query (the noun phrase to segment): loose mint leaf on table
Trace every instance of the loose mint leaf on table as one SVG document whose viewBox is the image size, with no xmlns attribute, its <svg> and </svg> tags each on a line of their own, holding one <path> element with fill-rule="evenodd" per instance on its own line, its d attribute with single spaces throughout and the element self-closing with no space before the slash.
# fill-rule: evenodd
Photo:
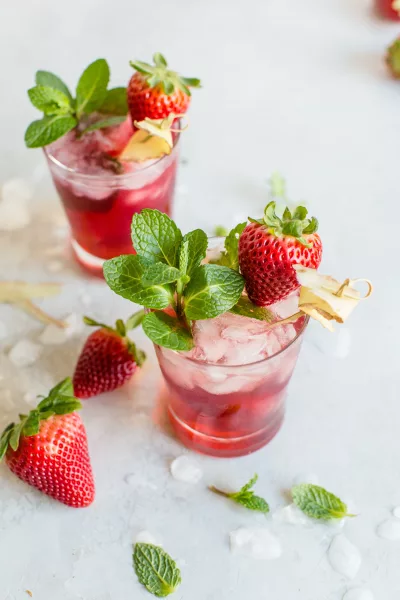
<svg viewBox="0 0 400 600">
<path fill-rule="evenodd" d="M 56 89 L 50 87 L 38 85 L 28 90 L 28 95 L 33 105 L 47 115 L 66 114 L 73 112 L 73 107 L 70 98 L 62 92 Z"/>
<path fill-rule="evenodd" d="M 326 520 L 337 519 L 341 519 L 345 517 L 354 517 L 355 515 L 347 513 L 347 505 L 334 495 L 323 488 L 319 486 L 311 484 L 301 484 L 293 487 L 291 491 L 294 503 L 308 516 L 312 518 Z"/>
<path fill-rule="evenodd" d="M 256 496 L 251 488 L 254 486 L 258 479 L 258 475 L 255 474 L 252 479 L 237 492 L 230 493 L 223 491 L 212 485 L 209 489 L 215 493 L 230 499 L 248 509 L 265 513 L 269 513 L 269 505 L 262 497 Z"/>
<path fill-rule="evenodd" d="M 32 122 L 28 127 L 25 134 L 25 142 L 28 148 L 33 148 L 42 147 L 47 145 L 58 139 L 77 126 L 78 122 L 73 116 L 67 115 L 56 115 L 52 116 L 47 116 L 40 120 Z"/>
<path fill-rule="evenodd" d="M 183 275 L 180 270 L 174 267 L 170 267 L 163 263 L 156 263 L 149 266 L 145 271 L 143 277 L 142 282 L 144 286 L 150 286 L 156 284 L 165 284 L 175 282 Z"/>
<path fill-rule="evenodd" d="M 259 307 L 255 305 L 245 296 L 241 296 L 237 304 L 230 309 L 230 312 L 238 315 L 272 323 L 275 319 L 274 314 L 267 308 L 263 307 Z"/>
<path fill-rule="evenodd" d="M 123 116 L 127 115 L 128 111 L 127 96 L 127 91 L 125 87 L 119 87 L 108 90 L 104 101 L 100 107 L 98 111 L 104 114 L 109 114 Z"/>
<path fill-rule="evenodd" d="M 73 101 L 71 93 L 66 84 L 56 75 L 52 73 L 47 71 L 40 70 L 36 72 L 35 82 L 39 86 L 44 86 L 52 88 L 58 90 L 62 93 L 69 98 L 71 105 Z"/>
<path fill-rule="evenodd" d="M 89 65 L 82 74 L 78 82 L 76 92 L 76 108 L 78 116 L 85 114 L 89 114 L 99 109 L 105 100 L 107 93 L 107 87 L 109 82 L 110 74 L 109 67 L 105 59 L 98 59 Z"/>
<path fill-rule="evenodd" d="M 107 118 L 99 120 L 92 124 L 82 131 L 81 130 L 80 136 L 81 136 L 89 132 L 114 126 L 118 125 L 124 122 L 126 118 L 122 116 L 112 116 Z"/>
<path fill-rule="evenodd" d="M 161 548 L 152 544 L 136 543 L 134 548 L 133 559 L 135 571 L 140 583 L 144 585 L 150 593 L 158 597 L 165 597 L 174 592 L 181 582 L 181 573 L 174 560 Z"/>
<path fill-rule="evenodd" d="M 240 223 L 235 228 L 230 231 L 225 240 L 225 249 L 222 253 L 220 258 L 215 262 L 220 265 L 228 267 L 235 270 L 239 270 L 238 250 L 239 238 L 245 227 L 246 227 L 247 223 Z"/>
<path fill-rule="evenodd" d="M 208 244 L 207 236 L 204 231 L 197 229 L 186 234 L 183 238 L 183 243 L 188 242 L 188 250 L 187 267 L 184 274 L 191 276 L 192 272 L 199 266 L 206 256 Z"/>
<path fill-rule="evenodd" d="M 193 348 L 194 342 L 191 333 L 181 321 L 163 312 L 150 312 L 144 319 L 142 324 L 145 334 L 156 344 L 177 351 L 188 351 Z"/>
<path fill-rule="evenodd" d="M 186 317 L 190 320 L 197 320 L 213 318 L 229 310 L 236 304 L 240 297 L 244 287 L 244 279 L 240 274 L 226 267 L 212 264 L 207 264 L 199 267 L 195 270 L 190 281 L 186 287 L 184 299 L 184 310 Z"/>
<path fill-rule="evenodd" d="M 173 300 L 173 289 L 168 284 L 164 285 L 153 285 L 145 286 L 142 281 L 144 273 L 150 265 L 149 261 L 137 255 L 123 255 L 107 261 L 103 265 L 104 276 L 107 283 L 112 290 L 119 295 L 125 298 L 148 308 L 159 309 L 167 308 Z"/>
<path fill-rule="evenodd" d="M 133 216 L 131 233 L 133 245 L 137 253 L 143 257 L 154 263 L 161 262 L 174 267 L 178 267 L 179 248 L 182 238 L 182 234 L 174 222 L 165 214 L 153 209 L 145 209 Z"/>
</svg>

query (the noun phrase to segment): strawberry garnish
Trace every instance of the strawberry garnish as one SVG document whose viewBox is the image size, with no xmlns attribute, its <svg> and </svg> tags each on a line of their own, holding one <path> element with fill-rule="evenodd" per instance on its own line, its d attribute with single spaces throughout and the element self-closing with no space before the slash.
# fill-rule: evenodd
<svg viewBox="0 0 400 600">
<path fill-rule="evenodd" d="M 398 38 L 388 47 L 386 55 L 386 63 L 391 73 L 394 78 L 400 78 L 400 38 Z"/>
<path fill-rule="evenodd" d="M 287 207 L 280 219 L 275 213 L 276 203 L 272 200 L 266 207 L 263 219 L 259 220 L 250 219 L 251 223 L 246 226 L 239 239 L 239 263 L 241 272 L 245 279 L 247 293 L 251 301 L 259 306 L 266 306 L 280 301 L 299 287 L 295 271 L 292 266 L 297 264 L 316 269 L 320 265 L 322 254 L 322 246 L 320 238 L 317 233 L 318 223 L 315 218 L 307 218 L 308 210 L 301 206 L 297 207 L 292 214 Z"/>
<path fill-rule="evenodd" d="M 83 400 L 99 394 L 112 391 L 120 387 L 126 383 L 143 363 L 146 357 L 142 351 L 136 348 L 135 344 L 127 337 L 127 331 L 139 326 L 144 316 L 144 311 L 139 311 L 128 320 L 126 324 L 121 320 L 117 320 L 115 329 L 84 316 L 85 323 L 90 326 L 100 327 L 88 337 L 80 355 L 76 366 L 73 381 L 75 394 Z"/>
<path fill-rule="evenodd" d="M 75 411 L 81 408 L 81 404 L 73 395 L 71 378 L 67 378 L 51 390 L 48 397 L 44 398 L 28 415 L 20 415 L 20 423 L 12 423 L 4 431 L 0 440 L 0 460 L 4 457 L 10 470 L 22 480 L 51 497 L 71 507 L 86 507 L 94 501 L 95 489 L 88 449 L 86 433 L 82 420 Z"/>
<path fill-rule="evenodd" d="M 190 105 L 191 87 L 197 88 L 201 85 L 199 79 L 180 76 L 177 72 L 168 69 L 167 61 L 161 53 L 155 53 L 153 57 L 154 65 L 139 61 L 131 61 L 131 65 L 136 71 L 129 83 L 127 91 L 128 104 L 132 121 L 142 121 L 147 117 L 151 119 L 164 119 L 171 113 L 184 114 Z"/>
</svg>

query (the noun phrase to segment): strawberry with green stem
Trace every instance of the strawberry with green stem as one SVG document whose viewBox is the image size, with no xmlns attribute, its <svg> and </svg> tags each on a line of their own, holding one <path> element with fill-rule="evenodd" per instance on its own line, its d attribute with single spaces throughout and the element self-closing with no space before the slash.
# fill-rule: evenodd
<svg viewBox="0 0 400 600">
<path fill-rule="evenodd" d="M 89 454 L 86 433 L 82 420 L 76 412 L 82 406 L 78 399 L 74 397 L 71 379 L 66 378 L 51 390 L 46 398 L 42 399 L 36 408 L 26 415 L 21 414 L 19 422 L 10 424 L 4 431 L 0 439 L 0 461 L 4 458 L 9 469 L 20 479 L 49 496 L 69 506 L 78 508 L 89 506 L 94 500 L 95 488 Z"/>
<path fill-rule="evenodd" d="M 75 370 L 73 381 L 75 394 L 82 399 L 86 399 L 102 393 L 112 391 L 122 386 L 131 378 L 138 368 L 144 363 L 146 356 L 127 335 L 128 331 L 137 327 L 142 323 L 145 313 L 141 310 L 130 317 L 125 324 L 122 320 L 117 320 L 114 328 L 94 320 L 88 317 L 84 317 L 84 321 L 87 325 L 98 328 L 87 339 L 79 357 Z"/>
<path fill-rule="evenodd" d="M 400 36 L 388 47 L 386 55 L 386 63 L 393 77 L 400 80 Z"/>
<path fill-rule="evenodd" d="M 129 83 L 127 91 L 128 104 L 132 122 L 143 121 L 146 117 L 150 119 L 163 119 L 172 113 L 179 115 L 185 114 L 189 107 L 191 94 L 190 88 L 201 88 L 200 80 L 196 78 L 189 78 L 181 76 L 176 72 L 169 69 L 165 58 L 160 52 L 153 55 L 154 65 L 139 61 L 131 61 L 131 65 L 136 71 Z"/>
</svg>

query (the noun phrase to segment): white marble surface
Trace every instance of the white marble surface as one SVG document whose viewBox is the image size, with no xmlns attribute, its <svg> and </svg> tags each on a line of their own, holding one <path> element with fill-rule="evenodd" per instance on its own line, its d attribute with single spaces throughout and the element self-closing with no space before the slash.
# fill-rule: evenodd
<svg viewBox="0 0 400 600">
<path fill-rule="evenodd" d="M 2 1 L 0 9 L 0 44 L 2 91 L 0 122 L 2 153 L 0 181 L 20 176 L 35 185 L 31 225 L 19 232 L 0 233 L 0 278 L 64 282 L 63 294 L 42 304 L 56 316 L 86 312 L 104 320 L 131 313 L 131 305 L 109 292 L 103 283 L 85 277 L 63 252 L 63 218 L 40 152 L 24 149 L 23 131 L 35 114 L 25 96 L 37 68 L 51 69 L 74 83 L 83 67 L 98 56 L 105 56 L 111 64 L 114 84 L 123 84 L 130 74 L 129 58 L 147 58 L 159 49 L 185 74 L 203 77 L 204 89 L 194 94 L 190 129 L 185 140 L 176 207 L 176 218 L 183 228 L 233 223 L 243 216 L 258 213 L 266 200 L 266 178 L 276 167 L 288 176 L 293 197 L 307 198 L 320 221 L 325 250 L 323 269 L 338 276 L 368 276 L 375 282 L 375 295 L 352 316 L 339 343 L 326 332 L 311 330 L 290 387 L 288 414 L 282 431 L 268 447 L 246 458 L 225 461 L 198 456 L 205 477 L 194 487 L 174 480 L 168 468 L 172 460 L 186 451 L 150 419 L 159 379 L 151 346 L 139 335 L 151 357 L 141 376 L 125 390 L 87 402 L 82 412 L 87 426 L 97 486 L 97 502 L 88 510 L 71 510 L 37 494 L 0 466 L 0 600 L 25 600 L 27 589 L 39 600 L 125 600 L 151 597 L 137 582 L 131 566 L 131 545 L 139 531 L 149 530 L 181 564 L 183 583 L 175 595 L 178 600 L 273 600 L 341 600 L 348 589 L 359 586 L 371 590 L 376 600 L 400 600 L 400 542 L 379 539 L 375 530 L 400 503 L 399 454 L 399 338 L 398 225 L 400 217 L 398 170 L 400 108 L 400 85 L 387 78 L 381 59 L 384 47 L 397 35 L 398 26 L 379 23 L 371 17 L 368 0 L 208 0 L 200 1 L 71 0 L 63 5 L 49 0 Z M 315 472 L 322 484 L 356 505 L 359 516 L 345 524 L 345 535 L 362 553 L 362 566 L 351 583 L 330 568 L 326 553 L 335 529 L 286 524 L 247 512 L 208 493 L 207 483 L 234 486 L 244 483 L 256 470 L 260 477 L 257 490 L 268 499 L 273 511 L 286 504 L 285 491 L 303 474 Z M 39 392 L 71 372 L 84 335 L 84 331 L 57 347 L 45 346 L 36 364 L 15 370 L 0 353 L 0 426 L 5 424 L 32 399 L 27 392 Z M 255 561 L 229 552 L 229 533 L 239 527 L 269 527 L 281 540 L 284 554 L 275 561 Z M 43 328 L 11 307 L 0 306 L 0 342 L 3 351 L 23 337 L 36 341 Z"/>
</svg>

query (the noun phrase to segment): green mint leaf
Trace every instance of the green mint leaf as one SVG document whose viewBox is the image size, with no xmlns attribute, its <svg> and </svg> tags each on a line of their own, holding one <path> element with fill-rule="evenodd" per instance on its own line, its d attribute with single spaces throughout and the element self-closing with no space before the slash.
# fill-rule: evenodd
<svg viewBox="0 0 400 600">
<path fill-rule="evenodd" d="M 198 267 L 193 273 L 191 279 L 185 290 L 184 301 L 184 309 L 186 316 L 189 320 L 197 320 L 213 318 L 231 309 L 238 301 L 243 291 L 244 285 L 244 279 L 240 274 L 233 270 L 223 266 L 209 264 Z"/>
<path fill-rule="evenodd" d="M 71 105 L 73 101 L 71 93 L 66 84 L 57 76 L 51 72 L 39 70 L 36 73 L 35 81 L 37 85 L 49 87 L 58 90 L 68 97 Z"/>
<path fill-rule="evenodd" d="M 130 316 L 125 324 L 127 332 L 134 329 L 141 325 L 146 314 L 146 313 L 143 309 Z"/>
<path fill-rule="evenodd" d="M 258 479 L 258 475 L 256 473 L 251 480 L 241 488 L 239 492 L 230 493 L 221 490 L 213 486 L 209 488 L 212 492 L 225 497 L 251 510 L 267 513 L 269 512 L 269 505 L 263 498 L 255 495 L 251 488 L 254 486 Z"/>
<path fill-rule="evenodd" d="M 32 122 L 28 127 L 25 134 L 25 142 L 27 147 L 30 148 L 44 147 L 58 139 L 76 127 L 78 123 L 76 119 L 69 115 L 55 115 L 53 116 L 47 116 L 40 120 Z"/>
<path fill-rule="evenodd" d="M 188 351 L 192 349 L 194 345 L 194 341 L 190 332 L 178 319 L 170 316 L 163 312 L 151 312 L 144 318 L 142 326 L 145 333 L 155 344 L 177 351 Z"/>
<path fill-rule="evenodd" d="M 323 488 L 319 486 L 311 484 L 301 484 L 293 487 L 291 491 L 294 503 L 308 516 L 315 519 L 329 520 L 355 516 L 348 513 L 346 504 L 337 497 Z"/>
<path fill-rule="evenodd" d="M 174 282 L 178 280 L 183 275 L 180 271 L 174 267 L 170 267 L 163 263 L 155 263 L 146 268 L 142 280 L 142 284 L 147 287 L 156 284 L 165 284 Z"/>
<path fill-rule="evenodd" d="M 146 587 L 149 592 L 158 597 L 165 597 L 174 592 L 181 582 L 181 573 L 174 560 L 160 547 L 150 544 L 140 543 L 136 543 L 134 549 L 133 558 L 134 568 L 140 583 Z"/>
<path fill-rule="evenodd" d="M 275 316 L 268 308 L 264 307 L 259 307 L 255 305 L 249 300 L 247 296 L 241 296 L 237 304 L 230 309 L 230 312 L 238 315 L 259 320 L 264 321 L 271 323 L 275 321 Z"/>
<path fill-rule="evenodd" d="M 78 116 L 85 114 L 89 114 L 99 109 L 105 101 L 110 74 L 109 67 L 105 59 L 99 59 L 89 65 L 83 73 L 78 82 L 76 92 L 76 108 Z"/>
<path fill-rule="evenodd" d="M 103 103 L 99 108 L 99 112 L 106 114 L 126 116 L 128 112 L 127 95 L 127 89 L 124 87 L 119 87 L 108 90 Z"/>
<path fill-rule="evenodd" d="M 133 216 L 131 233 L 133 245 L 138 254 L 152 262 L 161 262 L 176 267 L 178 262 L 179 250 L 179 246 L 182 240 L 182 236 L 181 232 L 176 225 L 166 214 L 154 209 L 145 209 Z"/>
<path fill-rule="evenodd" d="M 179 269 L 183 275 L 187 274 L 189 259 L 189 240 L 186 240 L 181 243 L 179 251 L 179 258 L 178 262 L 179 266 Z"/>
<path fill-rule="evenodd" d="M 187 266 L 185 272 L 189 277 L 198 266 L 199 266 L 206 256 L 208 244 L 208 241 L 206 233 L 200 229 L 196 229 L 186 234 L 183 238 L 183 243 L 188 242 L 188 249 Z"/>
<path fill-rule="evenodd" d="M 171 303 L 173 299 L 173 289 L 167 284 L 164 286 L 160 285 L 144 286 L 142 280 L 145 271 L 149 266 L 149 262 L 137 255 L 123 255 L 110 260 L 105 261 L 103 268 L 104 276 L 107 283 L 112 290 L 119 295 L 125 298 L 148 308 L 159 309 L 167 308 Z"/>
<path fill-rule="evenodd" d="M 126 117 L 120 116 L 112 116 L 107 118 L 99 120 L 92 124 L 82 131 L 80 133 L 80 137 L 89 132 L 110 127 L 113 127 L 122 124 L 126 119 Z"/>
<path fill-rule="evenodd" d="M 62 92 L 56 89 L 50 87 L 38 85 L 28 90 L 28 95 L 33 105 L 47 115 L 66 114 L 73 112 L 73 108 L 70 99 Z"/>
<path fill-rule="evenodd" d="M 247 223 L 240 223 L 233 229 L 229 233 L 226 237 L 225 242 L 225 250 L 221 254 L 220 258 L 213 262 L 220 265 L 225 266 L 238 271 L 239 269 L 238 250 L 239 238 L 245 227 L 246 227 Z"/>
</svg>

